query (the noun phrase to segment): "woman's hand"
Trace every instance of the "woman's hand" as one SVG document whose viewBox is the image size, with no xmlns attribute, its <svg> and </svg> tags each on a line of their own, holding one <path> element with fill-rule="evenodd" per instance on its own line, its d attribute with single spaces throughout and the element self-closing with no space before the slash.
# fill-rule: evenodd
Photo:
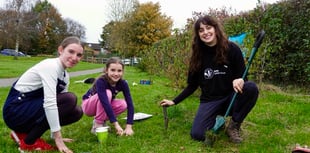
<svg viewBox="0 0 310 153">
<path fill-rule="evenodd" d="M 115 122 L 113 123 L 116 130 L 116 134 L 122 136 L 124 132 L 122 128 L 121 127 L 118 122 Z"/>
<path fill-rule="evenodd" d="M 72 139 L 65 138 L 64 140 L 62 137 L 60 131 L 55 131 L 57 132 L 53 132 L 53 136 L 55 141 L 55 143 L 59 151 L 63 153 L 73 153 L 73 151 L 68 148 L 64 143 L 64 141 L 70 142 L 68 141 L 72 142 Z"/>
<path fill-rule="evenodd" d="M 132 125 L 131 124 L 127 124 L 125 129 L 124 132 L 125 136 L 130 136 L 134 134 L 133 130 L 132 129 Z"/>
<path fill-rule="evenodd" d="M 176 104 L 174 102 L 170 100 L 165 99 L 161 101 L 160 104 L 162 106 L 171 106 Z"/>
<path fill-rule="evenodd" d="M 238 93 L 242 93 L 243 85 L 244 87 L 244 80 L 241 78 L 233 80 L 233 87 L 234 91 Z"/>
</svg>

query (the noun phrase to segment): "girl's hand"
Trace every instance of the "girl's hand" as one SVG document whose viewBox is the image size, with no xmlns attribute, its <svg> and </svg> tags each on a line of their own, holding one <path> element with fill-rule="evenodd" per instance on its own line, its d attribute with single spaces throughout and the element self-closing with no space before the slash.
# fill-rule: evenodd
<svg viewBox="0 0 310 153">
<path fill-rule="evenodd" d="M 70 143 L 74 141 L 73 139 L 69 138 L 63 138 L 64 143 L 65 142 L 69 142 Z"/>
<path fill-rule="evenodd" d="M 175 104 L 174 102 L 170 100 L 165 99 L 161 101 L 160 104 L 162 106 L 171 106 Z"/>
<path fill-rule="evenodd" d="M 66 139 L 68 138 L 63 139 L 61 135 L 60 131 L 57 131 L 53 133 L 53 138 L 54 136 L 55 143 L 59 151 L 63 153 L 73 153 L 73 151 L 68 148 L 64 143 L 64 141 L 71 140 L 73 139 Z"/>
<path fill-rule="evenodd" d="M 244 87 L 244 80 L 241 78 L 233 80 L 233 87 L 234 91 L 238 93 L 242 93 L 243 85 Z"/>
<path fill-rule="evenodd" d="M 124 132 L 125 136 L 130 136 L 134 134 L 133 130 L 132 129 L 132 125 L 128 124 L 127 124 Z"/>
<path fill-rule="evenodd" d="M 124 132 L 122 128 L 121 127 L 118 122 L 115 122 L 113 123 L 116 130 L 116 134 L 122 136 Z"/>
</svg>

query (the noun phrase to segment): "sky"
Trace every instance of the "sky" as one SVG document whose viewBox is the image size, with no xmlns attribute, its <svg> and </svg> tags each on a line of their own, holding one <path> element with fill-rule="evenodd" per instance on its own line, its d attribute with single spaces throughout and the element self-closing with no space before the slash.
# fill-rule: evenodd
<svg viewBox="0 0 310 153">
<path fill-rule="evenodd" d="M 89 43 L 97 43 L 100 39 L 100 35 L 102 32 L 102 27 L 109 22 L 108 16 L 107 5 L 106 0 L 48 0 L 52 4 L 56 7 L 63 18 L 69 18 L 83 25 L 86 29 L 86 41 Z M 183 28 L 186 23 L 186 19 L 192 17 L 192 12 L 207 12 L 209 8 L 224 8 L 222 7 L 230 8 L 234 11 L 246 11 L 255 8 L 258 0 L 139 0 L 140 3 L 143 3 L 151 1 L 155 3 L 159 2 L 161 9 L 161 13 L 167 16 L 171 17 L 174 22 L 173 28 Z M 279 0 L 260 0 L 263 2 L 270 3 L 274 3 Z M 6 0 L 0 0 L 0 4 L 2 7 Z"/>
</svg>

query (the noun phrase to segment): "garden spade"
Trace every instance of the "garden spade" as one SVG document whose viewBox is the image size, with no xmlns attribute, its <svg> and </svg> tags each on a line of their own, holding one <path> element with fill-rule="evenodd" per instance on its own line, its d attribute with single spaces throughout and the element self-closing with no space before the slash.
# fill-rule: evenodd
<svg viewBox="0 0 310 153">
<path fill-rule="evenodd" d="M 265 35 L 265 31 L 263 29 L 258 35 L 256 38 L 255 42 L 252 49 L 250 56 L 247 62 L 246 68 L 242 76 L 242 77 L 244 80 L 247 74 L 253 59 L 257 51 L 260 46 Z M 229 115 L 230 111 L 231 108 L 236 98 L 237 94 L 237 92 L 235 92 L 228 107 L 224 116 L 217 116 L 216 118 L 216 122 L 213 128 L 212 129 L 213 132 L 216 133 L 218 132 L 218 128 L 219 130 L 225 123 L 225 118 Z"/>
</svg>

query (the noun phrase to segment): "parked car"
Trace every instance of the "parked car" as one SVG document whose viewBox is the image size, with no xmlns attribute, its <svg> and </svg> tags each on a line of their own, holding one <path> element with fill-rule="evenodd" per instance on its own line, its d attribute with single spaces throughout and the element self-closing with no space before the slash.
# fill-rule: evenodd
<svg viewBox="0 0 310 153">
<path fill-rule="evenodd" d="M 17 51 L 13 49 L 4 49 L 0 52 L 2 55 L 9 56 L 29 56 L 24 53 L 20 51 L 19 52 L 15 52 Z"/>
<path fill-rule="evenodd" d="M 134 65 L 138 64 L 141 59 L 141 58 L 134 57 L 132 58 L 128 58 L 122 59 L 122 63 L 125 65 Z"/>
<path fill-rule="evenodd" d="M 130 65 L 131 63 L 131 59 L 122 59 L 122 63 L 125 65 Z"/>
</svg>

